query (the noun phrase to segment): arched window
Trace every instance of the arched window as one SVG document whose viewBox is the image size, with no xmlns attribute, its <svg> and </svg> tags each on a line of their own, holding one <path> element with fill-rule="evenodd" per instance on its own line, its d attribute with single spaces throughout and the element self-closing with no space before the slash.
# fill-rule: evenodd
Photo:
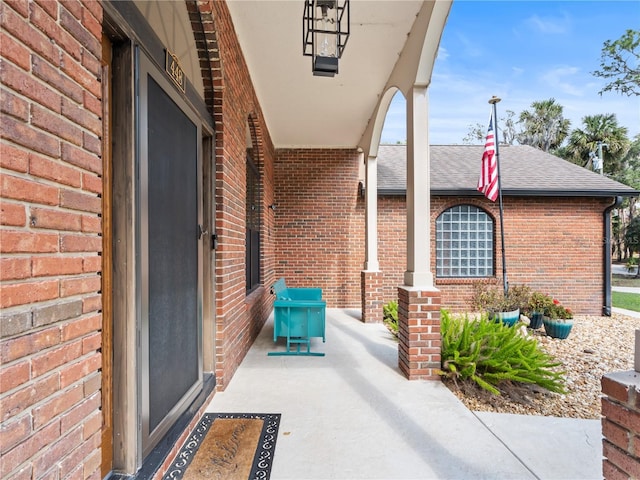
<svg viewBox="0 0 640 480">
<path fill-rule="evenodd" d="M 494 224 L 492 219 L 483 209 L 470 205 L 459 205 L 450 208 L 441 213 L 436 220 L 436 277 L 488 277 L 494 275 Z"/>
</svg>

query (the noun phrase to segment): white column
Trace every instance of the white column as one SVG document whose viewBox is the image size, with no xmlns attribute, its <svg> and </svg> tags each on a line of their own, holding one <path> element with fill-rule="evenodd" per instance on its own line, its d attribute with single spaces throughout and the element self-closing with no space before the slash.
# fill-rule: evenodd
<svg viewBox="0 0 640 480">
<path fill-rule="evenodd" d="M 410 286 L 433 287 L 433 277 L 430 264 L 431 247 L 430 228 L 430 166 L 428 132 L 428 99 L 426 86 L 414 86 L 410 91 L 407 98 L 407 171 L 407 270 L 404 275 L 404 284 Z"/>
<path fill-rule="evenodd" d="M 373 156 L 369 156 L 366 161 L 365 170 L 365 210 L 366 214 L 365 225 L 365 258 L 364 271 L 379 271 L 377 239 L 377 157 Z"/>
</svg>

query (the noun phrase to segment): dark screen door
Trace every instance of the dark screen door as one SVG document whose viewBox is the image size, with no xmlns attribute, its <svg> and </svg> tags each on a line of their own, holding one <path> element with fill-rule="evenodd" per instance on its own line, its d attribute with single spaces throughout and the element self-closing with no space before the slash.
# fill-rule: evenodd
<svg viewBox="0 0 640 480">
<path fill-rule="evenodd" d="M 146 85 L 146 110 L 146 152 L 139 168 L 144 172 L 141 193 L 142 251 L 146 256 L 141 277 L 143 300 L 143 335 L 144 348 L 142 362 L 147 364 L 143 371 L 144 404 L 143 409 L 143 447 L 147 453 L 188 406 L 201 382 L 201 320 L 199 266 L 199 131 L 196 124 L 186 113 L 186 108 L 176 103 L 170 94 L 171 90 L 155 79 L 150 71 L 140 78 Z"/>
</svg>

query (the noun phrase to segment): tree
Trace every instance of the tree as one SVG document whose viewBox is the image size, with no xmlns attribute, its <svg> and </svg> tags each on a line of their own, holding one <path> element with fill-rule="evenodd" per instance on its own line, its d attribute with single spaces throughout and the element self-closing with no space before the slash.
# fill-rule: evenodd
<svg viewBox="0 0 640 480">
<path fill-rule="evenodd" d="M 547 152 L 560 146 L 569 133 L 570 125 L 570 120 L 563 118 L 563 107 L 552 98 L 551 99 L 540 101 L 534 101 L 531 105 L 531 110 L 524 110 L 520 114 L 518 123 L 522 124 L 522 131 L 516 137 L 519 143 L 529 145 Z"/>
<path fill-rule="evenodd" d="M 601 54 L 601 69 L 591 73 L 595 76 L 606 79 L 611 80 L 599 93 L 601 96 L 603 92 L 612 91 L 616 91 L 627 96 L 636 95 L 640 95 L 640 31 L 629 29 L 619 39 L 614 41 L 608 40 L 604 42 Z"/>
<path fill-rule="evenodd" d="M 625 159 L 630 147 L 630 142 L 627 135 L 627 128 L 618 125 L 615 114 L 599 114 L 583 117 L 582 121 L 584 128 L 576 128 L 571 134 L 565 151 L 569 160 L 584 167 L 588 166 L 592 156 L 598 154 L 598 142 L 605 144 L 602 149 L 604 164 L 604 172 L 611 176 L 617 175 L 626 169 Z"/>
<path fill-rule="evenodd" d="M 503 138 L 502 143 L 512 145 L 517 135 L 513 118 L 516 113 L 510 110 L 506 110 L 507 116 L 500 119 L 498 126 L 499 131 L 501 131 Z M 479 144 L 485 142 L 487 131 L 487 127 L 477 122 L 475 125 L 468 125 L 468 130 L 467 134 L 463 139 L 463 144 Z"/>
<path fill-rule="evenodd" d="M 625 243 L 630 253 L 630 258 L 634 257 L 634 252 L 640 252 L 640 216 L 633 218 L 627 227 L 625 233 Z M 640 268 L 639 268 L 636 276 L 640 276 Z"/>
</svg>

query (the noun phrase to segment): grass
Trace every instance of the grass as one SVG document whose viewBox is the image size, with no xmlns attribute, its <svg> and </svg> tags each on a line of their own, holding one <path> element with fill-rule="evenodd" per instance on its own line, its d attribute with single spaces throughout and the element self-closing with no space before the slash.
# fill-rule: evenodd
<svg viewBox="0 0 640 480">
<path fill-rule="evenodd" d="M 640 288 L 640 277 L 636 278 L 628 275 L 624 275 L 612 274 L 612 286 L 629 287 L 636 287 Z"/>
<path fill-rule="evenodd" d="M 614 307 L 640 312 L 640 294 L 629 293 L 625 292 L 620 292 L 612 291 L 612 304 Z"/>
</svg>

